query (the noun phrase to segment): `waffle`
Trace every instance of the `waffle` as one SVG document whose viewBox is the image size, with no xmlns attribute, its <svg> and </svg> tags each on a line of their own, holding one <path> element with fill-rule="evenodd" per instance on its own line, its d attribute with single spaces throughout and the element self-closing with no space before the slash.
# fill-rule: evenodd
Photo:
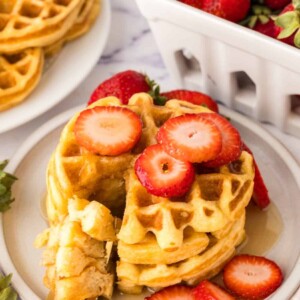
<svg viewBox="0 0 300 300">
<path fill-rule="evenodd" d="M 190 227 L 196 232 L 212 232 L 220 230 L 226 226 L 230 222 L 240 218 L 252 195 L 253 181 L 253 165 L 252 156 L 243 151 L 239 160 L 240 170 L 232 170 L 230 165 L 220 167 L 216 173 L 197 175 L 195 181 L 188 194 L 183 198 L 172 201 L 167 198 L 158 197 L 148 194 L 137 178 L 133 170 L 130 174 L 127 185 L 128 187 L 126 201 L 126 207 L 124 215 L 123 222 L 118 238 L 125 243 L 130 244 L 136 244 L 142 241 L 149 232 L 155 235 L 159 247 L 166 251 L 175 251 L 183 245 L 183 232 L 185 228 Z"/>
<path fill-rule="evenodd" d="M 147 260 L 142 264 L 135 264 L 123 261 L 121 257 L 117 267 L 118 285 L 120 290 L 126 293 L 135 294 L 141 293 L 144 286 L 151 287 L 156 289 L 184 282 L 189 285 L 194 285 L 204 279 L 210 278 L 218 274 L 229 259 L 235 254 L 236 248 L 244 239 L 245 235 L 244 227 L 245 223 L 245 212 L 239 219 L 233 223 L 227 235 L 220 239 L 210 236 L 207 248 L 194 256 L 192 252 L 190 257 L 173 264 L 146 264 Z"/>
<path fill-rule="evenodd" d="M 109 210 L 98 202 L 90 202 L 83 199 L 74 198 L 69 200 L 69 216 L 60 223 L 47 229 L 37 237 L 35 243 L 36 247 L 46 247 L 42 260 L 42 265 L 46 267 L 46 273 L 44 277 L 44 285 L 49 288 L 54 299 L 69 299 L 80 300 L 100 296 L 107 298 L 111 298 L 113 287 L 113 275 L 107 272 L 107 260 L 104 241 L 112 241 L 116 239 L 113 226 L 113 218 L 110 214 Z"/>
<path fill-rule="evenodd" d="M 127 169 L 132 167 L 137 156 L 149 145 L 156 143 L 155 135 L 162 123 L 171 117 L 187 112 L 210 112 L 207 108 L 187 103 L 183 101 L 170 101 L 163 107 L 154 105 L 151 97 L 146 94 L 137 94 L 131 98 L 128 107 L 137 113 L 142 117 L 144 126 L 141 140 L 132 152 L 113 157 L 96 155 L 79 146 L 76 141 L 73 131 L 74 124 L 77 118 L 78 114 L 73 117 L 64 128 L 58 145 L 48 166 L 47 184 L 48 188 L 47 206 L 48 216 L 50 223 L 55 223 L 66 216 L 68 199 L 74 195 L 83 198 L 91 200 L 98 200 L 112 210 L 113 215 L 117 215 L 124 205 L 126 193 L 125 188 L 125 177 Z M 91 105 L 91 107 L 96 106 L 114 105 L 118 106 L 122 105 L 116 97 L 108 97 Z"/>
<path fill-rule="evenodd" d="M 30 48 L 15 54 L 4 54 L 0 55 L 0 111 L 7 109 L 23 101 L 28 94 L 35 88 L 40 79 L 44 62 L 43 50 L 39 48 Z"/>
<path fill-rule="evenodd" d="M 43 47 L 54 43 L 63 37 L 73 25 L 77 17 L 84 2 L 83 0 L 50 0 L 46 1 L 38 0 L 9 0 L 7 1 L 1 1 L 0 6 L 0 53 L 10 53 L 20 51 L 30 47 Z"/>
<path fill-rule="evenodd" d="M 47 213 L 50 224 L 54 227 L 70 216 L 69 209 L 69 199 L 75 197 L 100 202 L 112 211 L 113 215 L 123 218 L 117 238 L 119 261 L 117 267 L 118 285 L 120 290 L 127 293 L 140 293 L 144 286 L 159 288 L 181 282 L 193 284 L 202 279 L 216 275 L 235 252 L 237 246 L 244 240 L 245 208 L 250 200 L 253 190 L 254 169 L 252 156 L 244 150 L 238 160 L 225 166 L 201 174 L 201 167 L 189 192 L 183 197 L 172 200 L 148 194 L 137 178 L 133 169 L 136 158 L 148 146 L 156 143 L 155 136 L 161 125 L 168 119 L 187 113 L 203 113 L 212 111 L 204 107 L 178 100 L 170 100 L 163 106 L 155 106 L 151 97 L 147 93 L 135 94 L 130 100 L 127 107 L 139 115 L 143 123 L 142 137 L 137 144 L 130 152 L 115 156 L 101 156 L 92 153 L 77 144 L 73 130 L 78 114 L 69 121 L 63 130 L 58 144 L 49 162 L 47 173 Z M 108 97 L 94 103 L 89 107 L 102 106 L 123 106 L 116 97 Z"/>
<path fill-rule="evenodd" d="M 86 0 L 74 24 L 68 32 L 61 39 L 50 45 L 44 48 L 45 55 L 48 57 L 53 56 L 59 52 L 65 43 L 76 39 L 86 33 L 91 27 L 95 21 L 100 11 L 100 4 L 99 0 Z"/>
</svg>

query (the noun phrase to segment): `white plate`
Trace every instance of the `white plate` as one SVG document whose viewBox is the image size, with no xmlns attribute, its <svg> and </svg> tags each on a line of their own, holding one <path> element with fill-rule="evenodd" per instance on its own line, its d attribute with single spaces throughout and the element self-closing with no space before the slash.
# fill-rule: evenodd
<svg viewBox="0 0 300 300">
<path fill-rule="evenodd" d="M 0 133 L 2 133 L 19 126 L 31 120 L 45 112 L 61 101 L 79 85 L 86 77 L 98 61 L 106 43 L 110 29 L 111 17 L 111 13 L 110 0 L 102 0 L 102 6 L 101 11 L 95 23 L 89 32 L 76 40 L 71 42 L 65 46 L 55 59 L 55 60 L 43 75 L 40 82 L 35 89 L 24 102 L 6 111 L 0 112 Z"/>
<path fill-rule="evenodd" d="M 15 184 L 13 192 L 16 199 L 11 209 L 0 217 L 0 260 L 1 266 L 5 273 L 13 273 L 13 283 L 20 296 L 24 300 L 46 299 L 47 291 L 42 282 L 44 270 L 39 264 L 42 250 L 38 250 L 33 247 L 33 242 L 37 234 L 48 226 L 41 212 L 41 203 L 46 194 L 45 177 L 45 171 L 48 160 L 58 141 L 61 129 L 66 122 L 79 108 L 77 107 L 58 116 L 45 124 L 28 138 L 10 162 L 8 166 L 8 171 L 16 174 L 19 179 Z M 222 112 L 229 116 L 239 130 L 244 140 L 254 152 L 255 156 L 270 192 L 271 197 L 275 206 L 280 213 L 280 218 L 283 225 L 283 229 L 276 243 L 264 254 L 273 259 L 282 267 L 285 279 L 283 284 L 270 299 L 275 300 L 288 300 L 300 284 L 300 245 L 299 241 L 300 221 L 298 214 L 300 210 L 300 168 L 288 151 L 276 140 L 258 125 L 238 113 L 222 108 Z M 272 233 L 271 222 L 256 227 L 258 234 L 266 229 Z M 115 296 L 114 299 L 143 299 L 143 296 Z"/>
</svg>

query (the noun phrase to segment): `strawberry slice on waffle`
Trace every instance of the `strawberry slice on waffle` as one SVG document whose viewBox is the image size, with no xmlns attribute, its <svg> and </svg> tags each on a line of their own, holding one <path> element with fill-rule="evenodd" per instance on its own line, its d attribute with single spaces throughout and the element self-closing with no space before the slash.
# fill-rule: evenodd
<svg viewBox="0 0 300 300">
<path fill-rule="evenodd" d="M 135 171 L 138 178 L 141 183 L 147 190 L 151 194 L 162 197 L 178 197 L 187 193 L 193 183 L 195 176 L 194 168 L 191 163 L 178 160 L 166 153 L 161 145 L 155 144 L 147 147 L 135 162 Z"/>
<path fill-rule="evenodd" d="M 192 162 L 201 162 L 213 159 L 218 155 L 222 147 L 222 138 L 221 133 L 217 126 L 210 120 L 204 117 L 205 114 L 187 114 L 172 118 L 171 118 L 164 123 L 157 133 L 157 140 L 163 147 L 166 152 L 172 156 L 180 160 Z"/>
<path fill-rule="evenodd" d="M 102 155 L 115 156 L 131 150 L 140 138 L 142 131 L 142 122 L 139 116 L 135 113 L 127 108 L 114 106 L 98 106 L 93 108 L 87 109 L 81 112 L 76 121 L 74 127 L 74 132 L 77 143 L 90 151 Z"/>
</svg>

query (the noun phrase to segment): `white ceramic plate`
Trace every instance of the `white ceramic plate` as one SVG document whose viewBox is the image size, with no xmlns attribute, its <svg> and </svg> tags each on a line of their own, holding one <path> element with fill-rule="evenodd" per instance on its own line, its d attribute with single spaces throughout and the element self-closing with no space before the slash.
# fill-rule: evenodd
<svg viewBox="0 0 300 300">
<path fill-rule="evenodd" d="M 110 28 L 111 16 L 110 0 L 102 0 L 102 6 L 100 14 L 95 23 L 89 32 L 78 39 L 69 43 L 65 46 L 42 76 L 41 80 L 35 89 L 24 102 L 6 111 L 0 112 L 0 133 L 4 132 L 17 127 L 31 120 L 45 112 L 61 101 L 79 85 L 86 77 L 98 61 L 106 43 Z"/>
<path fill-rule="evenodd" d="M 61 129 L 66 122 L 79 108 L 77 107 L 58 116 L 48 122 L 29 137 L 10 162 L 8 171 L 16 174 L 19 179 L 15 184 L 13 192 L 16 199 L 11 209 L 0 217 L 0 263 L 4 273 L 13 273 L 13 283 L 22 300 L 46 299 L 47 291 L 42 282 L 44 270 L 39 264 L 42 250 L 38 250 L 33 247 L 33 242 L 37 234 L 48 226 L 42 214 L 41 204 L 46 192 L 45 179 L 45 171 L 48 160 L 58 141 Z M 276 242 L 263 254 L 274 260 L 282 267 L 285 278 L 283 285 L 269 299 L 276 300 L 288 300 L 300 284 L 300 245 L 299 241 L 300 221 L 298 215 L 300 208 L 300 172 L 299 167 L 288 151 L 276 140 L 258 125 L 238 113 L 222 108 L 222 112 L 229 116 L 239 130 L 244 140 L 253 151 L 269 190 L 273 203 L 273 209 L 279 212 L 279 217 L 272 213 L 268 214 L 270 218 L 261 223 L 257 223 L 254 233 L 257 238 L 254 244 L 260 244 L 258 238 L 264 231 L 269 237 L 279 221 L 283 225 L 282 231 Z M 143 299 L 143 296 L 124 296 L 116 295 L 113 299 Z"/>
</svg>

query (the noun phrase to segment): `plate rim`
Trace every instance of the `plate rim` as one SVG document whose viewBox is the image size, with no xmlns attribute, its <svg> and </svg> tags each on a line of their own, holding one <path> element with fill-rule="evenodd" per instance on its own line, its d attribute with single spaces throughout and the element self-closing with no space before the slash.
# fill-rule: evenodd
<svg viewBox="0 0 300 300">
<path fill-rule="evenodd" d="M 16 118 L 15 114 L 13 110 L 18 108 L 17 115 L 18 117 L 22 111 L 22 102 L 14 107 L 4 111 L 0 112 L 0 120 L 1 118 L 1 113 L 9 115 L 5 119 L 10 118 L 14 121 L 10 123 L 0 121 L 0 134 L 4 133 L 11 130 L 19 127 L 35 119 L 45 113 L 51 109 L 56 105 L 61 102 L 85 80 L 97 63 L 107 43 L 111 26 L 111 21 L 112 17 L 110 0 L 101 0 L 101 7 L 100 14 L 95 22 L 101 25 L 98 25 L 102 32 L 101 36 L 102 38 L 100 43 L 99 41 L 97 48 L 95 52 L 97 54 L 91 61 L 91 62 L 81 77 L 74 81 L 74 84 L 69 85 L 68 89 L 64 89 L 57 98 L 56 96 L 54 101 L 48 102 L 46 105 L 40 106 L 38 110 L 31 110 L 30 113 L 23 114 L 24 118 Z M 72 45 L 66 45 L 66 47 L 70 47 Z M 57 62 L 54 60 L 53 65 Z M 26 98 L 30 98 L 29 94 Z M 46 74 L 42 74 L 43 77 Z M 38 85 L 37 87 L 34 89 L 38 89 Z M 90 34 L 88 32 L 86 35 Z M 23 102 L 25 103 L 27 99 Z"/>
<path fill-rule="evenodd" d="M 220 108 L 220 112 L 230 118 L 235 122 L 239 123 L 249 129 L 261 138 L 265 140 L 267 144 L 272 145 L 273 149 L 281 158 L 290 170 L 300 190 L 300 167 L 296 160 L 287 148 L 258 123 L 235 111 L 229 109 L 221 105 Z M 81 105 L 67 110 L 49 120 L 31 134 L 21 145 L 9 162 L 6 169 L 7 172 L 14 173 L 15 171 L 22 161 L 34 146 L 51 132 L 68 121 L 75 113 L 80 111 L 85 107 Z M 2 270 L 6 273 L 13 273 L 13 284 L 16 288 L 21 299 L 36 300 L 40 299 L 26 283 L 17 271 L 9 255 L 5 240 L 3 224 L 3 214 L 0 214 L 0 245 L 2 257 L 0 262 Z M 271 296 L 270 300 L 278 300 L 287 299 L 283 297 L 292 297 L 300 285 L 300 253 L 298 253 L 298 258 L 289 275 L 285 280 L 283 285 L 279 288 L 275 294 Z"/>
</svg>

